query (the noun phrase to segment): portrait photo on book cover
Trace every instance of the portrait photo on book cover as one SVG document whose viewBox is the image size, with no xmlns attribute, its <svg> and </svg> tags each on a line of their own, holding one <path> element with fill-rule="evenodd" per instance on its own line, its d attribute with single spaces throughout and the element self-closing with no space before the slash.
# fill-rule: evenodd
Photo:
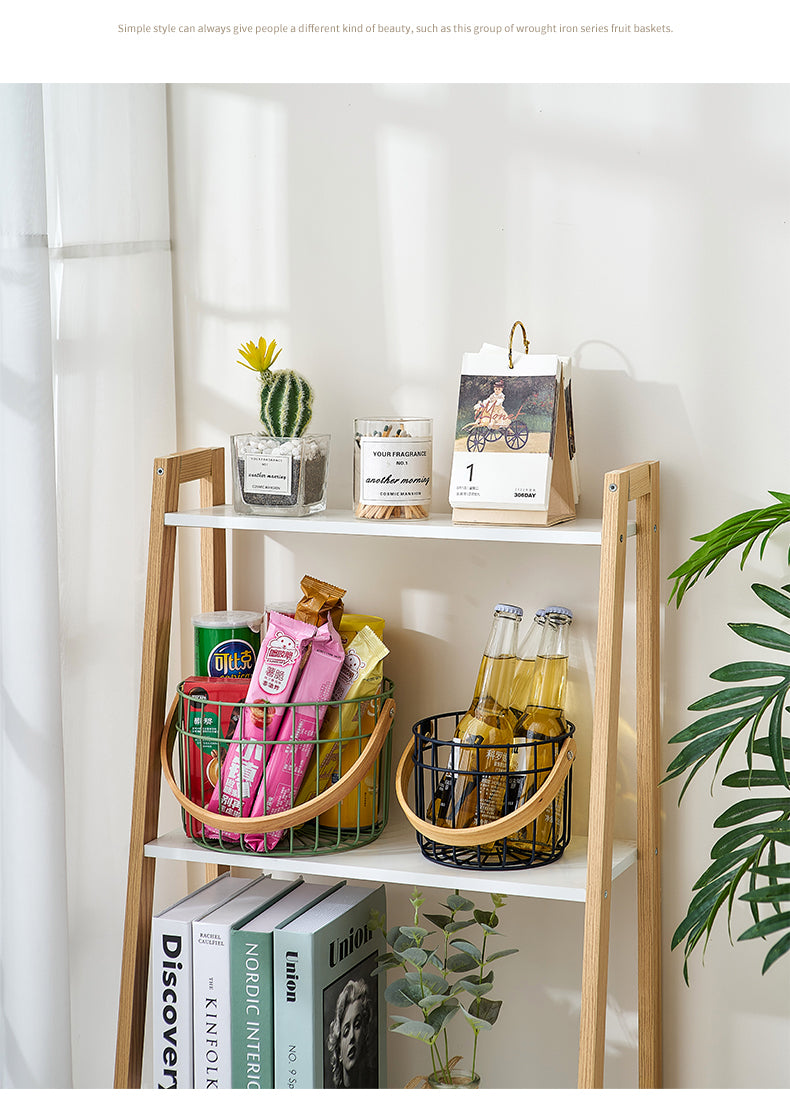
<svg viewBox="0 0 790 1101">
<path fill-rule="evenodd" d="M 378 1088 L 378 1026 L 377 978 L 372 973 L 378 961 L 375 953 L 351 969 L 323 991 L 324 1051 L 324 1088 Z"/>
<path fill-rule="evenodd" d="M 455 450 L 502 452 L 519 451 L 530 453 L 551 453 L 557 381 L 554 375 L 512 376 L 464 375 L 460 379 Z"/>
</svg>

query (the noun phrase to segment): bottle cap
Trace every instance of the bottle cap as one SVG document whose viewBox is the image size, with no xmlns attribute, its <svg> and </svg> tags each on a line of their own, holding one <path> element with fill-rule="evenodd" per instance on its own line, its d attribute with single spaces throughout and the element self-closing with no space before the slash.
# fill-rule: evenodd
<svg viewBox="0 0 790 1101">
<path fill-rule="evenodd" d="M 508 614 L 520 617 L 523 616 L 523 608 L 514 605 L 501 603 L 503 604 L 497 604 L 495 608 L 495 612 Z"/>
<path fill-rule="evenodd" d="M 534 614 L 534 619 L 539 619 L 546 616 L 547 610 L 544 608 L 542 608 L 537 610 Z"/>
<path fill-rule="evenodd" d="M 559 606 L 549 606 L 544 609 L 544 614 L 559 614 L 567 616 L 571 621 L 573 618 L 573 614 L 571 610 L 565 607 Z"/>
</svg>

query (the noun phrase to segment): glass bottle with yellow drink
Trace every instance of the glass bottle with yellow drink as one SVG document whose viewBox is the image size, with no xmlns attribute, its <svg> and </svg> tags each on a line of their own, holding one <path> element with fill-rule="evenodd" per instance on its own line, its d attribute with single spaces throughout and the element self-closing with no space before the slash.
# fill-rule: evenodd
<svg viewBox="0 0 790 1101">
<path fill-rule="evenodd" d="M 514 719 L 509 707 L 516 660 L 518 627 L 523 613 L 521 608 L 507 604 L 497 604 L 480 666 L 471 704 L 457 726 L 454 737 L 450 765 L 438 784 L 433 803 L 433 820 L 442 827 L 464 828 L 491 821 L 501 816 L 504 800 L 508 751 L 500 747 L 513 741 Z"/>
<path fill-rule="evenodd" d="M 537 653 L 527 706 L 515 725 L 513 741 L 520 744 L 513 754 L 510 767 L 521 775 L 511 776 L 504 813 L 509 813 L 528 800 L 545 780 L 554 763 L 557 745 L 553 740 L 564 736 L 567 732 L 564 713 L 568 668 L 569 634 L 573 619 L 571 611 L 565 607 L 552 606 L 545 609 L 546 620 Z M 562 790 L 552 803 L 541 812 L 536 820 L 508 839 L 508 848 L 517 852 L 527 844 L 537 858 L 552 856 L 561 836 L 563 812 Z"/>
<path fill-rule="evenodd" d="M 546 609 L 540 609 L 535 614 L 526 631 L 520 630 L 518 650 L 510 701 L 510 708 L 517 721 L 530 701 L 529 694 L 535 666 L 537 650 L 541 640 L 543 628 L 546 622 Z"/>
</svg>

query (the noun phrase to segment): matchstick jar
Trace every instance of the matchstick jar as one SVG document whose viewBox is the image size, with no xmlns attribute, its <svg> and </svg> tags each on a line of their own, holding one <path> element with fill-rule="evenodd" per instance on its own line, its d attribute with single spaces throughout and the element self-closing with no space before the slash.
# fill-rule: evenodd
<svg viewBox="0 0 790 1101">
<path fill-rule="evenodd" d="M 355 516 L 364 519 L 409 520 L 426 519 L 429 515 L 432 481 L 432 419 L 408 417 L 356 418 L 353 463 L 353 488 Z"/>
</svg>

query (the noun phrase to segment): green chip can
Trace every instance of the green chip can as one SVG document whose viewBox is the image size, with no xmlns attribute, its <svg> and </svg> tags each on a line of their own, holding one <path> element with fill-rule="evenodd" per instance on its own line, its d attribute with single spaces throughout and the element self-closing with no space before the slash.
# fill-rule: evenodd
<svg viewBox="0 0 790 1101">
<path fill-rule="evenodd" d="M 247 678 L 252 676 L 260 644 L 260 631 L 263 617 L 261 613 L 233 610 L 202 613 L 192 617 L 194 636 L 194 672 L 196 676 Z"/>
</svg>

